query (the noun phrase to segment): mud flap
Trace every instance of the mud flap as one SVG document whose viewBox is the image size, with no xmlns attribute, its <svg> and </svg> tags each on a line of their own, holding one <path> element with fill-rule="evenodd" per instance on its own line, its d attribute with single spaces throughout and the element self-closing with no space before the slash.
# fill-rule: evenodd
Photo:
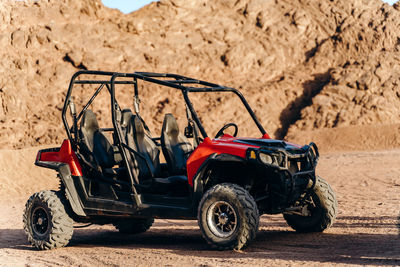
<svg viewBox="0 0 400 267">
<path fill-rule="evenodd" d="M 60 175 L 61 179 L 65 186 L 66 195 L 75 214 L 79 216 L 86 216 L 76 190 L 68 164 L 60 164 L 58 171 Z"/>
<path fill-rule="evenodd" d="M 67 199 L 68 199 L 72 209 L 75 214 L 79 216 L 86 216 L 86 215 L 83 209 L 83 206 L 78 195 L 73 181 L 71 172 L 68 164 L 64 163 L 55 162 L 41 161 L 36 161 L 36 165 L 46 168 L 55 169 L 59 174 L 60 178 L 65 186 L 65 190 Z"/>
</svg>

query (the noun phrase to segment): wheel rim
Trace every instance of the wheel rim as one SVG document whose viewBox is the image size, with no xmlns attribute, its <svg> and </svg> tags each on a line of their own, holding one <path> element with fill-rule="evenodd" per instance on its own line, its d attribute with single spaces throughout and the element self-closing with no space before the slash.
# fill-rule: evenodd
<svg viewBox="0 0 400 267">
<path fill-rule="evenodd" d="M 207 212 L 207 221 L 209 228 L 212 233 L 218 237 L 223 238 L 229 237 L 235 232 L 237 225 L 237 216 L 236 212 L 232 206 L 228 203 L 224 201 L 220 201 L 213 203 L 210 207 Z"/>
<path fill-rule="evenodd" d="M 320 211 L 319 205 L 320 205 L 318 197 L 314 194 L 312 194 L 306 202 L 305 206 L 302 208 L 306 208 L 307 209 L 309 213 L 307 216 L 302 216 L 305 218 L 312 218 L 319 214 L 319 209 Z"/>
<path fill-rule="evenodd" d="M 31 219 L 32 225 L 32 229 L 35 234 L 39 236 L 43 236 L 48 232 L 49 226 L 49 216 L 47 211 L 42 207 L 37 207 L 33 210 Z"/>
</svg>

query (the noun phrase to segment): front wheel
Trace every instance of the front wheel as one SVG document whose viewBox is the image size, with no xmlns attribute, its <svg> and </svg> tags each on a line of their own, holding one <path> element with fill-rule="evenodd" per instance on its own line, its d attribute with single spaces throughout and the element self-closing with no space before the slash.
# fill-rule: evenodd
<svg viewBox="0 0 400 267">
<path fill-rule="evenodd" d="M 288 214 L 283 215 L 289 226 L 298 232 L 321 232 L 331 227 L 336 218 L 337 212 L 337 202 L 335 194 L 333 190 L 330 186 L 325 180 L 320 177 L 318 177 L 314 188 L 309 198 L 306 202 L 307 216 Z"/>
<path fill-rule="evenodd" d="M 59 247 L 62 247 L 68 244 L 73 234 L 73 221 L 69 216 L 66 211 L 64 195 L 59 191 L 41 191 L 41 192 L 33 194 L 26 203 L 25 210 L 23 216 L 23 221 L 24 229 L 30 243 L 39 250 L 47 250 Z"/>
<path fill-rule="evenodd" d="M 244 248 L 255 238 L 259 223 L 259 214 L 257 206 L 252 196 L 243 188 L 237 185 L 228 183 L 224 183 L 213 186 L 205 193 L 199 205 L 198 212 L 198 222 L 203 236 L 208 243 L 213 247 L 220 250 L 233 249 L 240 249 Z"/>
</svg>

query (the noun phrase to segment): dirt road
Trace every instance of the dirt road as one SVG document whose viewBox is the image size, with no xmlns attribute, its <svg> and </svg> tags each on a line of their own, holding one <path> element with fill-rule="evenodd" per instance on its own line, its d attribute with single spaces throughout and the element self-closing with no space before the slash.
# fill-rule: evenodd
<svg viewBox="0 0 400 267">
<path fill-rule="evenodd" d="M 93 226 L 82 229 L 76 229 L 69 247 L 48 251 L 37 251 L 29 245 L 22 229 L 22 210 L 27 197 L 33 192 L 43 188 L 44 183 L 48 184 L 47 188 L 57 186 L 56 178 L 41 178 L 38 174 L 44 174 L 32 167 L 25 169 L 23 173 L 32 173 L 31 177 L 21 177 L 0 167 L 0 181 L 2 185 L 0 195 L 0 266 L 160 266 L 286 266 L 290 265 L 325 266 L 349 264 L 354 265 L 400 265 L 400 237 L 398 228 L 400 207 L 400 149 L 374 152 L 357 152 L 326 154 L 322 156 L 317 172 L 330 182 L 337 194 L 339 205 L 339 215 L 333 227 L 324 233 L 310 234 L 297 234 L 288 227 L 280 215 L 272 216 L 265 215 L 261 218 L 260 227 L 256 240 L 243 252 L 227 251 L 223 252 L 210 250 L 202 238 L 196 221 L 157 220 L 149 232 L 134 236 L 126 236 L 119 234 L 112 226 Z M 12 153 L 5 151 L 0 158 L 0 163 L 13 167 L 13 161 L 3 154 Z M 34 149 L 19 152 L 22 158 L 33 153 Z"/>
</svg>

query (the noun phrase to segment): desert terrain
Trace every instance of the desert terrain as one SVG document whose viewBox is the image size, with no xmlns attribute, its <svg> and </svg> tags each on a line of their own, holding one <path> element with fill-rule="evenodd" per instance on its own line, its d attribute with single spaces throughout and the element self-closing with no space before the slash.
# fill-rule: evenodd
<svg viewBox="0 0 400 267">
<path fill-rule="evenodd" d="M 31 163 L 18 174 L 14 174 L 6 169 L 18 169 L 20 164 L 14 162 L 15 158 L 25 162 L 34 157 L 35 149 L 28 149 L 20 152 L 18 156 L 11 150 L 2 152 L 1 165 L 0 171 L 2 196 L 0 204 L 2 208 L 0 215 L 0 265 L 9 266 L 299 266 L 366 265 L 391 266 L 400 265 L 400 237 L 398 228 L 400 179 L 400 149 L 368 152 L 346 152 L 326 153 L 322 156 L 318 169 L 318 174 L 327 179 L 337 193 L 339 209 L 337 220 L 332 227 L 324 233 L 306 234 L 298 234 L 289 228 L 281 215 L 265 215 L 261 217 L 259 231 L 256 238 L 245 251 L 212 251 L 203 239 L 196 221 L 158 220 L 148 232 L 132 236 L 121 235 L 113 226 L 92 226 L 81 229 L 75 229 L 72 240 L 67 247 L 49 251 L 37 251 L 28 243 L 22 227 L 22 214 L 25 202 L 31 193 L 44 189 L 57 189 L 58 183 L 53 172 L 39 169 Z M 9 177 L 6 182 L 3 177 Z"/>
<path fill-rule="evenodd" d="M 248 0 L 222 1 L 200 0 L 161 0 L 128 15 L 104 7 L 99 0 L 23 1 L 0 1 L 0 266 L 261 266 L 400 265 L 400 5 L 390 6 L 379 0 L 282 0 L 268 1 Z M 337 195 L 339 207 L 338 217 L 332 228 L 321 234 L 297 234 L 286 224 L 281 215 L 262 216 L 256 240 L 244 251 L 212 251 L 202 238 L 196 221 L 158 220 L 148 232 L 133 236 L 120 235 L 112 226 L 92 226 L 76 230 L 68 247 L 49 251 L 37 251 L 29 245 L 22 227 L 22 214 L 26 200 L 35 192 L 46 189 L 56 189 L 59 183 L 54 172 L 33 166 L 37 149 L 58 146 L 66 136 L 61 120 L 61 110 L 70 78 L 79 69 L 103 70 L 126 72 L 145 71 L 178 73 L 240 89 L 271 136 L 300 144 L 316 142 L 322 152 L 317 172 L 331 184 Z M 240 108 L 233 96 L 224 95 L 216 97 L 194 97 L 193 102 L 211 137 L 224 123 L 236 120 L 241 136 L 257 136 L 244 113 L 235 110 Z M 155 136 L 160 132 L 163 115 L 171 111 L 180 119 L 185 118 L 181 100 L 161 88 L 141 85 L 142 114 Z M 101 123 L 107 124 L 106 116 L 108 99 L 105 94 L 98 100 L 96 113 Z M 121 97 L 120 105 L 132 107 L 132 97 Z M 82 90 L 77 94 L 84 99 L 89 94 Z M 76 99 L 78 109 L 85 101 Z"/>
</svg>

